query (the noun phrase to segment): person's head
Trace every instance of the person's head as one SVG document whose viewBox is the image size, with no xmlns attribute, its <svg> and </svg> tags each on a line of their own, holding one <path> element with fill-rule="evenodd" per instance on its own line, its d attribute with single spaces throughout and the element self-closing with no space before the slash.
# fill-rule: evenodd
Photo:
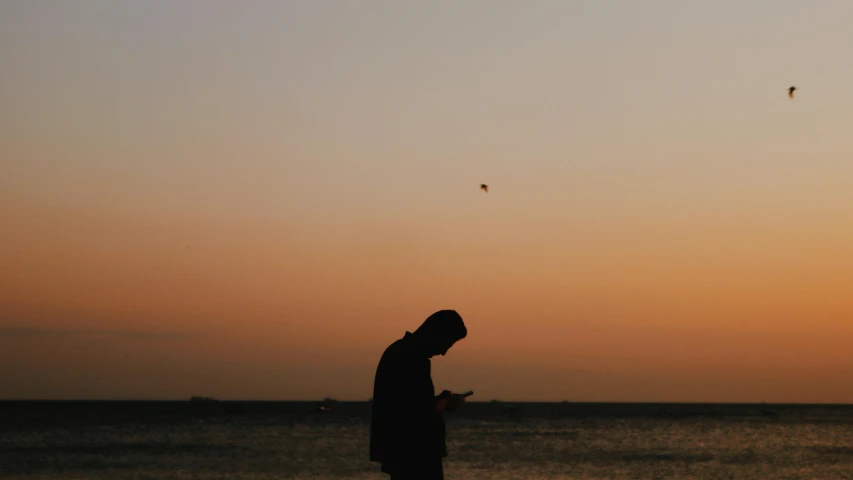
<svg viewBox="0 0 853 480">
<path fill-rule="evenodd" d="M 467 336 L 467 330 L 461 317 L 455 310 L 441 310 L 430 315 L 414 333 L 419 337 L 426 350 L 429 357 L 437 355 L 445 355 L 448 350 L 458 341 Z"/>
</svg>

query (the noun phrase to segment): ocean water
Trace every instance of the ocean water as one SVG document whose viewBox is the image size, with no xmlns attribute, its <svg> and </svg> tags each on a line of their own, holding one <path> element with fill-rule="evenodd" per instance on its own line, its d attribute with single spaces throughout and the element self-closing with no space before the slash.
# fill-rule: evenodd
<svg viewBox="0 0 853 480">
<path fill-rule="evenodd" d="M 848 418 L 774 414 L 768 415 L 520 415 L 473 415 L 448 417 L 448 456 L 445 460 L 446 479 L 774 479 L 853 479 L 853 424 Z M 369 423 L 363 409 L 353 414 L 329 414 L 281 413 L 272 408 L 256 413 L 153 414 L 129 413 L 109 416 L 94 406 L 74 415 L 7 409 L 0 418 L 0 479 L 386 479 L 375 464 L 367 462 Z"/>
</svg>

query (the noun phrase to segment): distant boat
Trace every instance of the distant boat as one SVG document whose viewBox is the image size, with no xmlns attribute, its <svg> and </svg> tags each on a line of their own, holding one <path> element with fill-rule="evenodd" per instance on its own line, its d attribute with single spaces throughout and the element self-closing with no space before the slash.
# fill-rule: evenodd
<svg viewBox="0 0 853 480">
<path fill-rule="evenodd" d="M 333 406 L 338 402 L 335 398 L 325 397 L 323 401 L 317 402 L 314 412 L 327 412 L 332 410 Z"/>
</svg>

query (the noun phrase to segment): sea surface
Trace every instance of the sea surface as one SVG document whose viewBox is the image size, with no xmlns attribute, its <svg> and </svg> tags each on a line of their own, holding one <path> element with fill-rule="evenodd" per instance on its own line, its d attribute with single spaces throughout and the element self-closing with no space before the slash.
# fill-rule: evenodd
<svg viewBox="0 0 853 480">
<path fill-rule="evenodd" d="M 446 479 L 838 479 L 853 478 L 853 407 L 836 405 L 577 404 L 573 403 L 529 404 L 471 403 L 447 417 L 449 457 L 445 459 Z M 369 404 L 365 402 L 331 402 L 329 411 L 317 412 L 315 403 L 301 402 L 0 402 L 0 479 L 388 479 L 368 460 Z"/>
</svg>

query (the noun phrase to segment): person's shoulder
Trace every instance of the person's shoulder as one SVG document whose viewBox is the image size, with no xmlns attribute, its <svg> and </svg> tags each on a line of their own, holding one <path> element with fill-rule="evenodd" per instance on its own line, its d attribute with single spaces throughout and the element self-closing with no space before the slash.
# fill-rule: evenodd
<svg viewBox="0 0 853 480">
<path fill-rule="evenodd" d="M 409 336 L 408 335 L 396 340 L 387 347 L 383 353 L 382 359 L 404 359 L 412 356 L 413 350 Z"/>
<path fill-rule="evenodd" d="M 388 345 L 383 353 L 383 357 L 392 356 L 401 356 L 405 354 L 407 349 L 406 342 L 404 338 L 400 338 Z"/>
</svg>

